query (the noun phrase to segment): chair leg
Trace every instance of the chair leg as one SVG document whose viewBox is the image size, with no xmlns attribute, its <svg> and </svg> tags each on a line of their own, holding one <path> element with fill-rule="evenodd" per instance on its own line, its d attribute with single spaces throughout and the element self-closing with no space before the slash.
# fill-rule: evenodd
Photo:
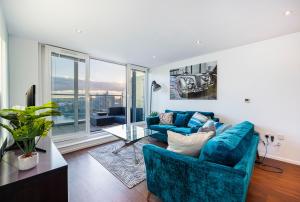
<svg viewBox="0 0 300 202">
<path fill-rule="evenodd" d="M 147 202 L 151 201 L 150 200 L 151 192 L 148 191 L 147 198 Z"/>
</svg>

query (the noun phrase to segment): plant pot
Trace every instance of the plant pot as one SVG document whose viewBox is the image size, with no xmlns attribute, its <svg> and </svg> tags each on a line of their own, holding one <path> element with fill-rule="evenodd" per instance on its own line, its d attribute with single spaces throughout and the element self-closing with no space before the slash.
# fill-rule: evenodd
<svg viewBox="0 0 300 202">
<path fill-rule="evenodd" d="M 36 152 L 32 152 L 32 155 L 28 157 L 26 157 L 23 155 L 18 156 L 18 166 L 19 170 L 27 170 L 32 168 L 36 166 L 39 162 L 39 154 Z"/>
</svg>

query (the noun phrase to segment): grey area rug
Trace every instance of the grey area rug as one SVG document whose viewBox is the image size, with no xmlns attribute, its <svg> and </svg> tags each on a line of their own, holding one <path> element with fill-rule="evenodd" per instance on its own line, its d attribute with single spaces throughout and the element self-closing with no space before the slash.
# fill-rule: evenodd
<svg viewBox="0 0 300 202">
<path fill-rule="evenodd" d="M 143 145 L 150 142 L 145 138 L 135 144 L 135 149 L 136 155 L 138 162 L 138 164 L 135 163 L 134 149 L 132 145 L 122 150 L 117 154 L 113 154 L 112 152 L 123 145 L 124 143 L 123 141 L 119 141 L 104 145 L 97 148 L 89 151 L 90 155 L 94 158 L 103 166 L 110 172 L 114 175 L 124 184 L 129 188 L 132 188 L 146 179 L 144 160 L 142 150 Z"/>
</svg>

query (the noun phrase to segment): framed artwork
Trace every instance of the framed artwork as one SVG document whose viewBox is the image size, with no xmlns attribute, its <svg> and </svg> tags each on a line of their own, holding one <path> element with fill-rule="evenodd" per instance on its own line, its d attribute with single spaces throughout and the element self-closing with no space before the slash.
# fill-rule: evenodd
<svg viewBox="0 0 300 202">
<path fill-rule="evenodd" d="M 175 69 L 170 69 L 170 99 L 173 100 L 197 99 L 202 100 L 217 100 L 217 61 L 213 61 L 211 62 L 201 63 L 199 64 L 182 67 Z"/>
</svg>

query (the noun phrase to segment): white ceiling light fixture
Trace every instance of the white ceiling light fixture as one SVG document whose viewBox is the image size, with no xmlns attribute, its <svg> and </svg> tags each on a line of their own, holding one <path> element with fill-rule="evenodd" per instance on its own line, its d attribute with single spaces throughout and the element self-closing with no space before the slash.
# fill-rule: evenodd
<svg viewBox="0 0 300 202">
<path fill-rule="evenodd" d="M 152 56 L 153 59 L 156 59 L 156 56 Z"/>
<path fill-rule="evenodd" d="M 84 32 L 80 29 L 77 29 L 76 27 L 75 32 L 80 34 L 80 33 Z"/>
<path fill-rule="evenodd" d="M 288 16 L 292 14 L 292 11 L 288 10 L 287 11 L 286 10 L 284 14 L 286 15 L 284 16 Z"/>
<path fill-rule="evenodd" d="M 200 40 L 197 40 L 196 43 L 197 45 L 201 45 L 202 44 Z"/>
</svg>

